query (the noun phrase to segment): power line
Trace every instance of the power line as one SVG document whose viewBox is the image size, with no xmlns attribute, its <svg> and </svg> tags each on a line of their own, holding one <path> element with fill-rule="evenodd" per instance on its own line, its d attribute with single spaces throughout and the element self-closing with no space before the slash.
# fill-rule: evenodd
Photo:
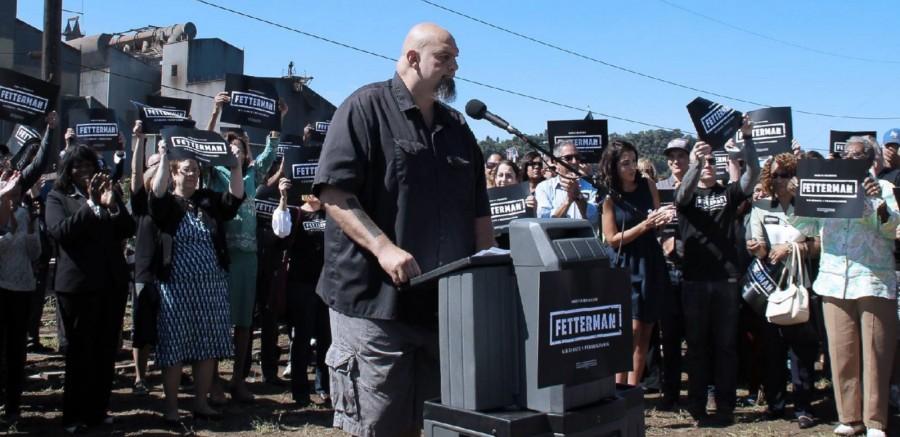
<svg viewBox="0 0 900 437">
<path fill-rule="evenodd" d="M 900 64 L 900 61 L 869 58 L 843 54 L 824 50 L 784 40 L 760 33 L 753 30 L 734 25 L 718 19 L 690 9 L 666 0 L 658 0 L 659 2 L 701 18 L 741 32 L 784 45 L 823 55 L 850 60 L 877 63 L 892 64 Z"/>
<path fill-rule="evenodd" d="M 708 95 L 761 107 L 772 107 L 770 105 L 738 97 L 723 94 L 698 88 L 642 72 L 606 61 L 592 56 L 556 45 L 483 20 L 428 0 L 418 0 L 423 3 L 500 31 L 555 50 L 614 69 L 644 78 L 680 88 Z M 839 118 L 863 120 L 893 120 L 900 119 L 900 116 L 884 117 L 860 116 L 832 114 L 802 110 L 793 108 L 793 112 L 809 115 L 833 118 Z"/>
<path fill-rule="evenodd" d="M 315 34 L 281 24 L 210 2 L 206 0 L 194 0 L 200 3 L 237 15 L 309 37 L 335 45 L 392 62 L 397 60 L 388 56 Z M 566 104 L 489 84 L 456 75 L 456 79 L 465 82 L 528 99 L 582 112 L 587 112 L 588 109 Z M 670 128 L 650 123 L 604 113 L 593 110 L 596 114 L 609 118 L 660 129 L 694 134 L 693 132 Z"/>
</svg>

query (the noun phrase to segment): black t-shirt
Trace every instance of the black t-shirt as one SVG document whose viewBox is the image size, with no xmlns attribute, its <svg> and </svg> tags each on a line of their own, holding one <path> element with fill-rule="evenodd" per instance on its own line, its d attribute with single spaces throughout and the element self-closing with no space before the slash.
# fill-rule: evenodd
<svg viewBox="0 0 900 437">
<path fill-rule="evenodd" d="M 158 229 L 149 214 L 149 200 L 148 193 L 142 185 L 137 191 L 131 194 L 130 203 L 132 214 L 137 225 L 135 240 L 134 268 L 135 282 L 140 283 L 151 283 L 156 280 L 158 264 L 157 254 L 158 250 Z"/>
<path fill-rule="evenodd" d="M 684 242 L 684 258 L 682 264 L 683 277 L 685 281 L 717 281 L 740 278 L 743 273 L 736 240 L 745 238 L 737 221 L 737 207 L 750 196 L 741 191 L 739 181 L 725 186 L 718 184 L 710 188 L 697 187 L 687 206 L 678 206 L 679 232 Z"/>
<path fill-rule="evenodd" d="M 313 212 L 308 212 L 301 209 L 299 220 L 295 220 L 292 232 L 293 241 L 290 250 L 290 264 L 289 281 L 306 284 L 317 284 L 324 262 L 324 235 L 327 224 L 324 210 Z"/>
<path fill-rule="evenodd" d="M 411 254 L 424 272 L 475 253 L 474 219 L 490 215 L 483 164 L 484 158 L 475 138 L 461 114 L 443 104 L 435 103 L 433 128 L 429 129 L 405 85 L 395 73 L 394 79 L 365 86 L 348 97 L 335 112 L 323 148 L 313 189 L 317 196 L 326 184 L 357 196 L 363 209 L 392 242 Z M 328 306 L 344 314 L 367 318 L 430 322 L 436 320 L 437 296 L 431 291 L 402 292 L 395 287 L 374 256 L 349 239 L 329 216 L 325 232 L 325 265 L 316 290 Z"/>
</svg>

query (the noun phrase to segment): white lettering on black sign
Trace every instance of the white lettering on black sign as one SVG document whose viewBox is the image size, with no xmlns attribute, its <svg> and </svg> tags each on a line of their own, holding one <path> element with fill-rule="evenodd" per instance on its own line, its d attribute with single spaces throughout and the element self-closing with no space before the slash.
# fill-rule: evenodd
<svg viewBox="0 0 900 437">
<path fill-rule="evenodd" d="M 169 117 L 180 118 L 184 118 L 187 116 L 187 112 L 183 110 L 173 109 L 166 109 L 144 106 L 142 108 L 146 117 L 151 118 L 164 118 Z"/>
<path fill-rule="evenodd" d="M 701 123 L 706 132 L 709 133 L 718 128 L 720 124 L 726 120 L 728 115 L 732 113 L 733 109 L 724 106 L 720 104 L 715 104 L 705 115 L 701 117 Z"/>
<path fill-rule="evenodd" d="M 78 138 L 87 139 L 98 137 L 103 137 L 118 136 L 118 128 L 116 123 L 86 123 L 76 125 L 76 135 Z"/>
<path fill-rule="evenodd" d="M 760 142 L 782 138 L 786 137 L 786 123 L 771 123 L 769 124 L 764 124 L 754 125 L 752 129 L 752 137 L 755 142 Z M 740 130 L 737 132 L 738 141 L 743 141 L 743 136 Z"/>
<path fill-rule="evenodd" d="M 186 137 L 174 136 L 176 137 L 171 137 L 172 144 L 178 147 L 190 150 L 199 155 L 214 156 L 224 155 L 230 153 L 223 142 L 218 142 L 198 140 Z"/>
<path fill-rule="evenodd" d="M 619 336 L 623 334 L 622 305 L 609 305 L 550 312 L 550 345 L 552 346 L 609 337 Z"/>
<path fill-rule="evenodd" d="M 856 198 L 858 186 L 856 180 L 814 179 L 800 179 L 800 196 L 810 196 L 824 198 Z"/>
<path fill-rule="evenodd" d="M 330 126 L 330 122 L 317 122 L 316 121 L 314 130 L 317 132 L 324 133 L 322 134 L 327 133 L 327 131 Z"/>
<path fill-rule="evenodd" d="M 323 232 L 326 228 L 326 220 L 311 220 L 302 222 L 303 230 L 309 232 Z"/>
<path fill-rule="evenodd" d="M 273 213 L 277 207 L 279 203 L 265 200 L 255 199 L 255 209 L 258 217 L 271 219 Z"/>
<path fill-rule="evenodd" d="M 578 150 L 598 150 L 603 148 L 602 135 L 560 135 L 555 137 L 556 144 L 565 141 L 571 142 Z"/>
<path fill-rule="evenodd" d="M 48 99 L 22 91 L 11 88 L 0 86 L 0 102 L 21 108 L 27 111 L 38 113 L 42 113 L 46 111 L 48 104 Z"/>
<path fill-rule="evenodd" d="M 491 215 L 494 220 L 510 217 L 514 217 L 523 213 L 526 211 L 526 204 L 524 199 L 517 199 L 515 200 L 498 202 L 490 204 L 491 211 Z"/>
<path fill-rule="evenodd" d="M 846 142 L 834 142 L 833 145 L 833 151 L 837 153 L 841 153 L 845 152 L 846 148 Z"/>
<path fill-rule="evenodd" d="M 29 128 L 21 125 L 19 125 L 15 133 L 15 137 L 19 142 L 19 143 L 24 145 L 28 142 L 38 138 L 39 136 L 36 132 Z"/>
<path fill-rule="evenodd" d="M 318 165 L 319 164 L 315 163 L 310 164 L 292 164 L 292 174 L 294 180 L 298 180 L 302 182 L 312 182 L 315 178 L 317 170 Z"/>
<path fill-rule="evenodd" d="M 230 105 L 236 107 L 264 113 L 270 116 L 276 114 L 276 100 L 255 94 L 239 91 L 232 91 Z"/>
</svg>

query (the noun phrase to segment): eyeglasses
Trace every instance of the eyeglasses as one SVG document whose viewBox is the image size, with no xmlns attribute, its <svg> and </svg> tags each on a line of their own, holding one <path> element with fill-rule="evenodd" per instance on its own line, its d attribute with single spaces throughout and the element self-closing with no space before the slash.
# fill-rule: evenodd
<svg viewBox="0 0 900 437">
<path fill-rule="evenodd" d="M 776 173 L 772 173 L 772 177 L 778 179 L 789 179 L 793 177 L 793 175 L 787 172 L 774 172 Z"/>
<path fill-rule="evenodd" d="M 181 175 L 186 176 L 193 176 L 199 174 L 199 169 L 178 169 L 178 171 Z"/>
<path fill-rule="evenodd" d="M 581 162 L 582 159 L 580 154 L 569 154 L 571 155 L 566 155 L 560 156 L 560 159 L 565 162 Z"/>
<path fill-rule="evenodd" d="M 489 161 L 486 162 L 485 163 L 485 167 L 488 169 L 492 169 L 498 165 L 499 164 L 497 162 Z"/>
</svg>

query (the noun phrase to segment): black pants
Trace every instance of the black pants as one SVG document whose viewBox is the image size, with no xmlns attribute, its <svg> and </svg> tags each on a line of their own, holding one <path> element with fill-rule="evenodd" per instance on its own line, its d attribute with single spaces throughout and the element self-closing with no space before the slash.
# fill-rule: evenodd
<svg viewBox="0 0 900 437">
<path fill-rule="evenodd" d="M 325 363 L 325 357 L 331 342 L 330 321 L 327 307 L 315 292 L 315 284 L 308 284 L 288 283 L 287 303 L 290 322 L 294 329 L 291 351 L 291 388 L 294 401 L 303 403 L 307 402 L 309 394 L 309 385 L 306 373 L 306 368 L 310 361 L 310 338 L 316 338 L 316 367 L 318 371 L 327 373 L 327 367 Z M 324 391 L 329 392 L 328 384 L 324 383 L 329 378 L 323 378 Z"/>
<path fill-rule="evenodd" d="M 5 380 L 5 411 L 7 415 L 19 415 L 21 400 L 25 377 L 24 370 L 26 358 L 26 328 L 28 317 L 28 309 L 34 292 L 22 292 L 0 289 L 0 342 L 3 346 L 0 351 L 4 356 L 6 365 Z"/>
<path fill-rule="evenodd" d="M 682 295 L 681 284 L 671 287 L 664 297 L 664 307 L 661 312 L 660 329 L 663 358 L 662 364 L 663 376 L 663 383 L 661 388 L 665 401 L 678 401 L 680 390 L 682 367 L 682 343 L 684 339 L 684 328 L 685 322 L 681 299 Z"/>
<path fill-rule="evenodd" d="M 735 407 L 737 370 L 737 336 L 740 296 L 737 282 L 687 282 L 683 284 L 682 297 L 685 321 L 685 332 L 688 345 L 689 409 L 694 414 L 705 411 L 707 396 L 707 386 L 712 380 L 716 388 L 717 413 L 732 413 Z"/>
<path fill-rule="evenodd" d="M 277 377 L 278 365 L 281 352 L 278 345 L 278 316 L 273 309 L 269 307 L 269 300 L 274 276 L 276 271 L 282 268 L 282 260 L 283 250 L 278 250 L 274 244 L 265 245 L 260 242 L 257 253 L 258 257 L 257 291 L 256 296 L 256 314 L 255 323 L 260 329 L 260 358 L 262 374 L 266 380 L 273 380 Z"/>
<path fill-rule="evenodd" d="M 812 395 L 814 388 L 814 365 L 818 355 L 819 346 L 813 320 L 811 320 L 804 324 L 789 326 L 781 326 L 765 322 L 762 323 L 762 339 L 764 351 L 765 372 L 764 389 L 769 411 L 776 412 L 783 411 L 787 402 L 786 382 L 787 378 L 787 362 L 790 358 L 791 382 L 793 386 L 793 400 L 796 416 L 809 414 Z"/>
<path fill-rule="evenodd" d="M 65 356 L 66 369 L 63 402 L 63 425 L 67 426 L 78 423 L 93 425 L 100 423 L 107 415 L 114 374 L 115 361 L 124 314 L 127 290 L 123 289 L 114 291 L 104 291 L 93 293 L 56 293 L 68 343 Z"/>
</svg>

